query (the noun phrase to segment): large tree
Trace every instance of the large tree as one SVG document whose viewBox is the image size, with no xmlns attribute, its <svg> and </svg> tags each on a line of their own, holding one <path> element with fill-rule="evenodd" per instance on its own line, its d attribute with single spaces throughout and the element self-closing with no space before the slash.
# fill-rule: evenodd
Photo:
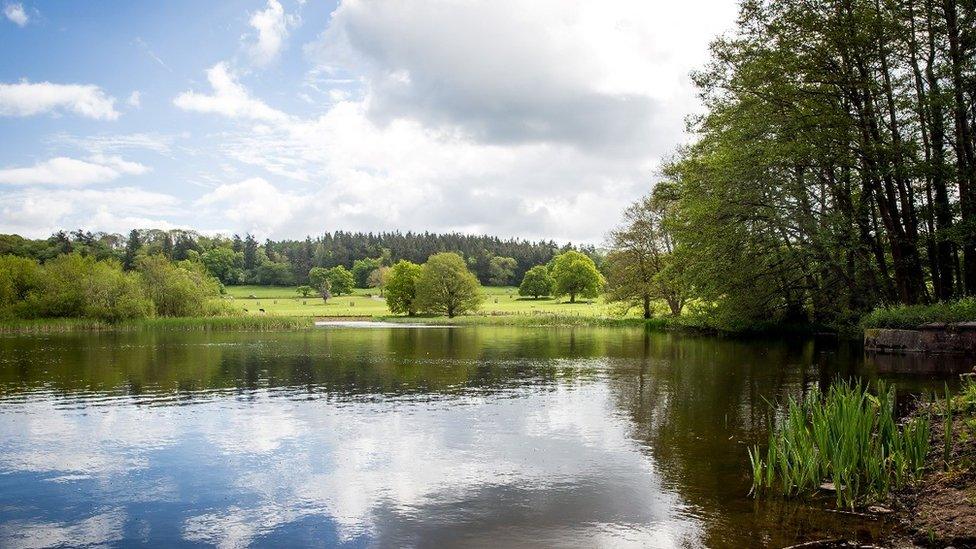
<svg viewBox="0 0 976 549">
<path fill-rule="evenodd" d="M 652 313 L 651 306 L 653 300 L 665 299 L 674 317 L 680 314 L 686 299 L 679 277 L 673 275 L 675 268 L 674 254 L 675 242 L 665 223 L 669 206 L 666 192 L 661 192 L 666 184 L 662 184 L 658 193 L 648 195 L 632 204 L 625 212 L 623 224 L 610 233 L 609 245 L 611 250 L 606 259 L 607 279 L 607 296 L 609 300 L 640 306 L 644 318 L 651 318 Z"/>
<path fill-rule="evenodd" d="M 743 3 L 736 31 L 712 44 L 712 61 L 694 76 L 707 112 L 693 121 L 697 140 L 679 152 L 663 171 L 677 189 L 675 233 L 687 286 L 730 328 L 770 321 L 847 322 L 881 303 L 923 303 L 976 292 L 976 216 L 969 200 L 973 195 L 973 95 L 959 91 L 972 88 L 976 71 L 976 6 L 971 2 L 942 1 L 920 2 L 752 0 Z"/>
<path fill-rule="evenodd" d="M 554 289 L 555 298 L 568 295 L 571 303 L 575 303 L 577 297 L 596 298 L 602 290 L 605 283 L 604 278 L 597 269 L 593 260 L 585 254 L 571 250 L 558 255 L 553 260 L 552 276 L 555 282 Z"/>
<path fill-rule="evenodd" d="M 444 314 L 451 318 L 459 314 L 476 310 L 484 299 L 477 277 L 469 271 L 465 262 L 460 256 L 454 253 L 439 253 L 431 256 L 424 265 L 416 286 L 418 306 L 421 310 L 437 314 Z"/>
<path fill-rule="evenodd" d="M 536 299 L 542 296 L 550 295 L 553 291 L 554 281 L 545 265 L 537 265 L 526 272 L 519 287 L 519 295 L 524 296 L 530 296 Z"/>
<path fill-rule="evenodd" d="M 417 297 L 417 284 L 423 272 L 423 268 L 418 264 L 405 260 L 400 260 L 391 268 L 386 287 L 386 303 L 391 312 L 398 314 L 407 314 L 411 316 L 415 315 L 418 310 Z"/>
</svg>

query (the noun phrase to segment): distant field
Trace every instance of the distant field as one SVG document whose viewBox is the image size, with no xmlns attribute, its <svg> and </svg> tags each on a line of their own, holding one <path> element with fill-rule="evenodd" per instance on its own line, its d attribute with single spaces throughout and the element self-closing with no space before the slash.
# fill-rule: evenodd
<svg viewBox="0 0 976 549">
<path fill-rule="evenodd" d="M 377 290 L 356 289 L 353 294 L 333 297 L 326 304 L 318 296 L 300 297 L 295 287 L 245 286 L 227 286 L 227 298 L 250 314 L 261 314 L 280 315 L 328 317 L 333 316 L 386 316 L 391 314 Z M 542 314 L 574 315 L 596 317 L 610 314 L 609 306 L 600 299 L 589 302 L 568 303 L 563 300 L 543 299 L 536 300 L 520 298 L 515 287 L 484 287 L 486 298 L 480 314 L 512 315 L 519 314 L 527 315 Z"/>
</svg>

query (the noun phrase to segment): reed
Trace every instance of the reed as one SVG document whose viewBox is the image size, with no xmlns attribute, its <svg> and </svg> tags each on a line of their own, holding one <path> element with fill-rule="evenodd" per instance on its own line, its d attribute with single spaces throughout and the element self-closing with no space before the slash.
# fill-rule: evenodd
<svg viewBox="0 0 976 549">
<path fill-rule="evenodd" d="M 853 507 L 886 497 L 891 490 L 918 478 L 921 474 L 929 447 L 930 421 L 929 417 L 917 417 L 899 426 L 894 419 L 894 390 L 881 382 L 875 395 L 859 382 L 836 381 L 825 394 L 815 389 L 803 400 L 789 399 L 785 414 L 770 432 L 765 458 L 758 445 L 748 450 L 753 477 L 752 491 L 754 495 L 777 492 L 786 497 L 810 496 L 821 492 L 825 481 L 832 484 L 838 507 Z"/>
<path fill-rule="evenodd" d="M 276 316 L 218 316 L 196 317 L 162 317 L 125 321 L 113 323 L 92 319 L 41 319 L 0 321 L 0 334 L 41 334 L 108 331 L 117 332 L 129 332 L 142 330 L 191 331 L 269 331 L 310 329 L 314 327 L 314 319 L 310 317 Z"/>
</svg>

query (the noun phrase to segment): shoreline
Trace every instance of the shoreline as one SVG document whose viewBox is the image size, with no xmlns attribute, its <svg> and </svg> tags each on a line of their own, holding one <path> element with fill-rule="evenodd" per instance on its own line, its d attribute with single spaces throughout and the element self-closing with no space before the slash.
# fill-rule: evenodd
<svg viewBox="0 0 976 549">
<path fill-rule="evenodd" d="M 663 316 L 647 319 L 636 317 L 595 316 L 575 314 L 501 314 L 491 313 L 463 315 L 450 318 L 443 316 L 415 316 L 354 314 L 346 315 L 280 315 L 276 314 L 202 317 L 161 317 L 124 321 L 112 323 L 96 319 L 78 318 L 0 319 L 0 335 L 88 332 L 127 332 L 152 329 L 178 331 L 295 331 L 315 329 L 319 322 L 363 322 L 441 326 L 486 326 L 540 328 L 575 327 L 624 328 L 641 328 L 649 331 L 747 339 L 758 337 L 827 337 L 853 341 L 863 341 L 865 333 L 874 329 L 869 327 L 838 331 L 814 324 L 770 324 L 739 331 L 723 330 L 710 325 L 705 319 L 692 316 L 671 317 Z M 931 353 L 920 352 L 916 356 L 937 356 Z"/>
<path fill-rule="evenodd" d="M 893 519 L 899 521 L 888 543 L 893 547 L 976 547 L 976 381 L 970 383 L 951 397 L 952 404 L 948 414 L 943 401 L 921 404 L 908 418 L 930 415 L 932 423 L 929 452 L 925 460 L 925 472 L 919 480 L 892 495 Z"/>
</svg>

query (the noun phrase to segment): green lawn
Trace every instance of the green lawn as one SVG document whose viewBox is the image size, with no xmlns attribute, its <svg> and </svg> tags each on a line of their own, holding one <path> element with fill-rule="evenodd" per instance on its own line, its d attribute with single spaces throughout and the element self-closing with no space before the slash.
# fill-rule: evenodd
<svg viewBox="0 0 976 549">
<path fill-rule="evenodd" d="M 250 314 L 261 314 L 261 308 L 269 315 L 309 316 L 322 317 L 353 316 L 375 317 L 391 315 L 385 302 L 374 289 L 356 289 L 352 295 L 335 296 L 325 303 L 317 296 L 301 297 L 293 287 L 245 286 L 228 286 L 226 299 L 245 310 Z M 569 316 L 603 317 L 610 314 L 610 307 L 600 299 L 570 304 L 566 300 L 542 299 L 537 300 L 521 298 L 514 287 L 484 287 L 486 298 L 480 313 L 491 315 L 512 315 L 555 314 Z"/>
</svg>

